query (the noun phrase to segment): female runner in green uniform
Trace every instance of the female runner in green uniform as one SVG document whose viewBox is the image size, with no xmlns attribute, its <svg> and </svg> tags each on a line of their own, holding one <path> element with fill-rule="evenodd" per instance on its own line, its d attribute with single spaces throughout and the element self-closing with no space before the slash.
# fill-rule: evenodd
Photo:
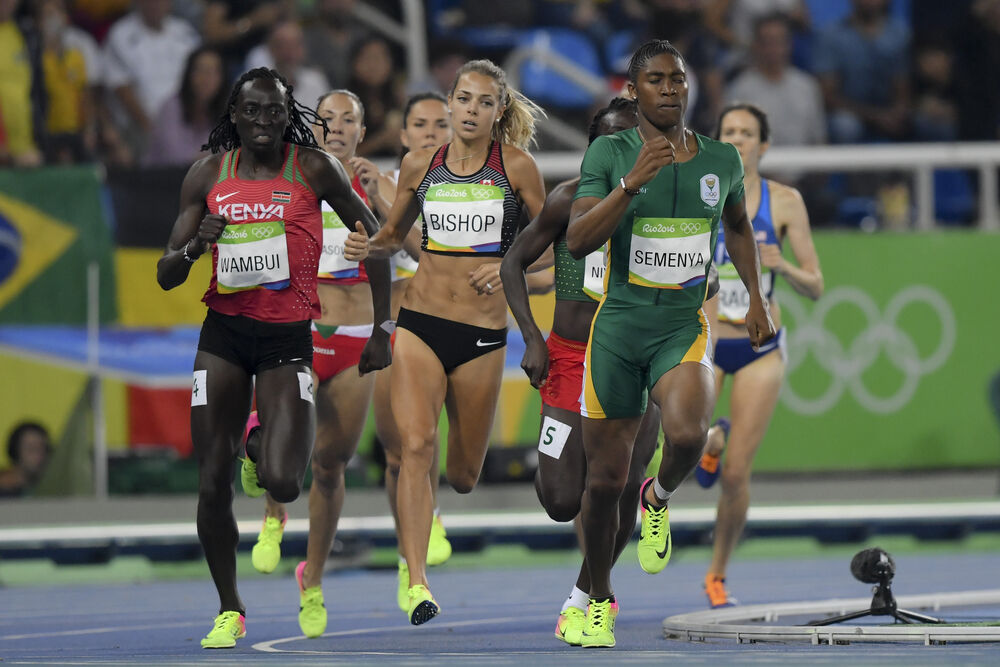
<svg viewBox="0 0 1000 667">
<path fill-rule="evenodd" d="M 661 410 L 665 448 L 658 474 L 644 483 L 641 494 L 642 527 L 638 556 L 643 569 L 654 574 L 665 566 L 670 552 L 667 500 L 694 467 L 702 453 L 716 397 L 708 325 L 701 306 L 706 297 L 708 271 L 720 219 L 725 223 L 728 251 L 751 297 L 746 325 L 753 345 L 765 343 L 776 334 L 761 293 L 758 255 L 744 201 L 742 164 L 735 148 L 687 130 L 684 120 L 688 91 L 686 64 L 678 51 L 666 40 L 652 40 L 639 47 L 630 61 L 628 92 L 638 101 L 639 127 L 594 141 L 585 156 L 567 233 L 567 245 L 574 257 L 581 257 L 609 243 L 604 296 L 593 323 L 588 344 L 581 415 L 588 476 L 581 509 L 591 589 L 588 614 L 581 645 L 614 647 L 614 625 L 618 610 L 610 580 L 622 491 L 626 483 L 633 444 L 648 393 Z"/>
</svg>

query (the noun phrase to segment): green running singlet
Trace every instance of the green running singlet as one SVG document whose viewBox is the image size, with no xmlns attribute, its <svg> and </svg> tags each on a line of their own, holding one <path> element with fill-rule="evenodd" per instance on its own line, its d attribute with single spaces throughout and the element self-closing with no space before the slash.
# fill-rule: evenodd
<svg viewBox="0 0 1000 667">
<path fill-rule="evenodd" d="M 605 257 L 603 248 L 595 251 L 580 260 L 575 259 L 569 254 L 564 233 L 553 244 L 556 301 L 579 301 L 592 303 L 600 301 L 604 292 Z"/>
<path fill-rule="evenodd" d="M 697 362 L 713 370 L 707 321 L 701 309 L 707 290 L 707 276 L 724 206 L 739 202 L 744 196 L 742 162 L 735 147 L 695 134 L 698 152 L 690 161 L 665 166 L 632 200 L 609 239 L 606 291 L 592 326 L 588 347 L 581 414 L 593 418 L 623 418 L 640 416 L 645 408 L 645 394 L 663 374 L 682 362 Z M 575 197 L 605 197 L 620 186 L 619 179 L 631 171 L 643 143 L 636 128 L 598 138 L 588 149 L 581 167 L 581 180 Z"/>
</svg>

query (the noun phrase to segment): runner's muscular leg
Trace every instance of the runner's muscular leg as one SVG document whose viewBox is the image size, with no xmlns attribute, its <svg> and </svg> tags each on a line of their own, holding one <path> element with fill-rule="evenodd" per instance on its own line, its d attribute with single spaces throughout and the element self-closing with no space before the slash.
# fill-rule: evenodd
<svg viewBox="0 0 1000 667">
<path fill-rule="evenodd" d="M 397 493 L 401 448 L 399 432 L 390 404 L 390 393 L 392 370 L 392 365 L 376 372 L 373 400 L 373 408 L 376 436 L 382 445 L 386 462 L 384 482 L 386 487 L 388 501 L 396 529 L 397 541 L 399 534 L 399 521 L 397 505 Z M 390 299 L 391 317 L 395 321 L 398 317 L 402 298 L 410 279 L 393 280 Z"/>
<path fill-rule="evenodd" d="M 237 590 L 236 575 L 236 550 L 238 542 L 238 531 L 232 508 L 234 461 L 251 403 L 252 389 L 252 376 L 239 366 L 207 352 L 198 351 L 193 369 L 206 373 L 203 385 L 192 390 L 202 392 L 206 402 L 191 408 L 191 435 L 199 473 L 199 491 L 197 515 L 198 534 L 220 599 L 220 612 L 233 610 L 245 613 L 245 608 Z M 193 394 L 193 403 L 201 400 Z"/>
<path fill-rule="evenodd" d="M 655 450 L 660 428 L 660 413 L 655 404 L 649 403 L 646 412 L 641 419 L 631 455 L 627 480 L 619 501 L 619 520 L 612 559 L 612 565 L 616 562 L 635 531 L 640 486 L 645 478 L 645 472 Z M 585 559 L 577 582 L 577 588 L 584 591 L 590 590 L 590 578 L 586 560 Z"/>
<path fill-rule="evenodd" d="M 657 477 L 661 486 L 668 491 L 673 491 L 692 470 L 700 458 L 706 441 L 708 429 L 716 398 L 714 373 L 704 366 L 695 362 L 685 362 L 677 365 L 662 375 L 653 386 L 651 396 L 660 408 L 663 429 L 665 436 L 664 449 Z M 645 498 L 655 506 L 663 503 L 655 499 L 651 484 Z"/>
<path fill-rule="evenodd" d="M 366 422 L 375 379 L 371 373 L 361 377 L 355 365 L 320 384 L 316 397 L 316 438 L 312 458 L 312 482 L 309 492 L 309 531 L 307 549 L 307 565 L 303 574 L 303 585 L 308 588 L 319 585 L 332 546 L 343 505 L 345 492 L 344 477 L 347 464 L 356 451 Z"/>
<path fill-rule="evenodd" d="M 479 479 L 488 446 L 500 391 L 505 360 L 505 350 L 499 349 L 471 360 L 452 370 L 448 377 L 447 391 L 445 400 L 449 425 L 446 471 L 448 482 L 459 493 L 470 493 Z"/>
<path fill-rule="evenodd" d="M 286 503 L 295 500 L 301 491 L 305 471 L 312 449 L 315 433 L 315 415 L 311 369 L 306 364 L 287 364 L 257 373 L 256 391 L 258 410 L 261 421 L 261 443 L 257 460 L 258 479 L 276 501 Z M 300 380 L 301 374 L 307 377 Z"/>
<path fill-rule="evenodd" d="M 265 502 L 265 518 L 270 517 L 276 518 L 280 521 L 284 521 L 287 516 L 287 509 L 284 503 L 279 502 L 273 498 L 269 491 L 264 494 Z M 259 440 L 261 436 L 258 432 L 254 437 Z M 314 385 L 315 387 L 315 374 L 313 374 Z M 259 444 L 256 446 L 259 448 Z"/>
<path fill-rule="evenodd" d="M 734 375 L 730 402 L 731 408 L 731 433 L 721 476 L 721 492 L 718 505 L 712 561 L 708 572 L 724 577 L 728 561 L 744 528 L 750 497 L 749 490 L 752 461 L 763 439 L 778 400 L 785 365 L 780 353 L 773 351 L 742 368 Z"/>
<path fill-rule="evenodd" d="M 640 421 L 640 416 L 621 419 L 602 419 L 582 418 L 583 441 L 587 467 L 587 477 L 581 509 L 582 522 L 585 540 L 584 548 L 590 576 L 590 593 L 592 597 L 605 597 L 612 594 L 610 575 L 619 523 L 619 501 L 627 482 L 633 445 Z"/>
<path fill-rule="evenodd" d="M 721 456 L 726 444 L 726 438 L 720 426 L 712 426 L 709 430 L 706 444 L 703 453 L 715 456 Z M 721 397 L 726 376 L 728 375 L 717 364 L 714 368 L 716 397 Z"/>
<path fill-rule="evenodd" d="M 406 428 L 401 431 L 401 459 L 397 492 L 401 551 L 409 567 L 410 585 L 426 584 L 426 557 L 433 512 L 429 475 L 437 445 L 437 427 L 447 388 L 447 379 L 440 361 L 430 348 L 413 333 L 405 329 L 397 329 L 390 396 L 392 412 L 398 424 L 405 424 Z"/>
<path fill-rule="evenodd" d="M 383 448 L 385 459 L 385 484 L 390 508 L 398 537 L 399 523 L 397 504 L 397 491 L 401 450 L 400 433 L 390 406 L 390 396 L 392 365 L 376 372 L 372 405 L 376 435 Z"/>
<path fill-rule="evenodd" d="M 661 412 L 654 402 L 649 401 L 645 412 L 640 422 L 633 449 L 628 474 L 628 478 L 619 503 L 620 511 L 620 525 L 616 540 L 615 560 L 616 560 L 633 535 L 635 528 L 641 486 L 646 478 L 646 471 L 656 449 L 661 427 Z"/>
<path fill-rule="evenodd" d="M 397 502 L 398 483 L 401 453 L 401 436 L 390 405 L 390 394 L 392 365 L 376 373 L 373 407 L 376 434 L 383 447 L 386 461 L 385 482 L 388 500 L 398 536 L 399 520 Z M 430 478 L 432 490 L 432 502 L 436 507 L 440 476 L 439 469 L 440 446 L 435 446 L 434 456 L 430 472 Z M 439 439 L 435 434 L 435 442 Z"/>
<path fill-rule="evenodd" d="M 578 515 L 586 476 L 586 463 L 584 457 L 579 413 L 543 404 L 539 443 L 538 466 L 534 482 L 537 495 L 544 509 L 553 520 L 563 522 L 572 520 Z M 550 432 L 543 431 L 546 418 L 570 428 L 564 443 L 559 444 L 557 429 L 549 427 Z"/>
</svg>

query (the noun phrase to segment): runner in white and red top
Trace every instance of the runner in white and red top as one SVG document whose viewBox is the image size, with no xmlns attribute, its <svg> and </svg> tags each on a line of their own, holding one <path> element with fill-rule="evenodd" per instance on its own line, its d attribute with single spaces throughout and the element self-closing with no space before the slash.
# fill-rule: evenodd
<svg viewBox="0 0 1000 667">
<path fill-rule="evenodd" d="M 191 265 L 207 252 L 213 261 L 213 275 L 204 299 L 209 308 L 202 330 L 194 366 L 191 421 L 192 439 L 199 466 L 198 532 L 220 599 L 220 613 L 201 645 L 206 648 L 229 648 L 245 635 L 245 607 L 237 591 L 235 554 L 239 536 L 232 510 L 233 459 L 239 449 L 254 390 L 263 425 L 248 452 L 242 475 L 245 489 L 267 490 L 277 501 L 290 502 L 299 495 L 315 432 L 310 323 L 322 313 L 316 286 L 322 247 L 321 201 L 372 233 L 378 222 L 354 190 L 341 164 L 319 149 L 309 124 L 319 118 L 296 102 L 286 81 L 276 71 L 260 68 L 245 73 L 235 84 L 226 115 L 208 138 L 213 154 L 193 164 L 182 185 L 179 214 L 157 268 L 158 283 L 169 290 L 187 280 Z M 382 319 L 389 319 L 388 261 L 367 263 L 372 288 L 371 307 Z M 389 333 L 381 330 L 372 337 L 358 366 L 362 374 L 390 364 Z"/>
<path fill-rule="evenodd" d="M 369 275 L 364 264 L 344 259 L 343 244 L 353 224 L 353 218 L 342 219 L 332 206 L 322 205 L 322 252 L 318 265 L 318 293 L 321 309 L 312 322 L 313 369 L 316 382 L 317 431 L 312 458 L 312 483 L 309 493 L 309 534 L 306 559 L 295 570 L 300 593 L 299 626 L 305 636 L 314 637 L 325 633 L 327 618 L 321 583 L 326 560 L 331 550 L 344 498 L 345 467 L 356 451 L 367 419 L 376 375 L 357 372 L 363 351 L 376 330 L 381 337 L 391 333 L 389 311 L 375 321 Z M 354 157 L 365 132 L 363 104 L 352 91 L 335 89 L 319 99 L 316 112 L 326 123 L 328 132 L 315 131 L 321 147 L 342 165 L 356 194 L 372 209 L 371 198 L 362 185 L 363 174 L 379 173 L 369 161 Z M 263 527 L 252 552 L 252 563 L 257 570 L 266 573 L 273 571 L 281 558 L 280 544 L 287 515 L 284 505 L 268 493 Z M 249 441 L 254 440 L 254 416 L 248 426 Z M 374 197 L 378 196 L 377 184 L 368 187 Z"/>
</svg>

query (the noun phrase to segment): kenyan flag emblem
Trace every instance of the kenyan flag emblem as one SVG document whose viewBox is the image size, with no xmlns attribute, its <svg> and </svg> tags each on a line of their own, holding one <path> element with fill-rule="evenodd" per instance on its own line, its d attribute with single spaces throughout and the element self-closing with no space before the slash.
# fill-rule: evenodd
<svg viewBox="0 0 1000 667">
<path fill-rule="evenodd" d="M 291 192 L 287 191 L 272 191 L 272 203 L 290 203 L 291 199 Z"/>
</svg>

